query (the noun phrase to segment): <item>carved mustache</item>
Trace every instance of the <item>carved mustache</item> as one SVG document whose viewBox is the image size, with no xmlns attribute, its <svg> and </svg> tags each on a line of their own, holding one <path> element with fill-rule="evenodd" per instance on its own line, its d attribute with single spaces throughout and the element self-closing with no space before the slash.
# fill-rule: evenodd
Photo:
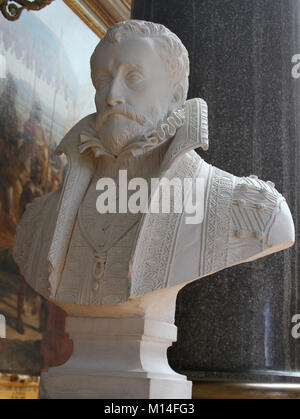
<svg viewBox="0 0 300 419">
<path fill-rule="evenodd" d="M 123 105 L 116 108 L 110 109 L 103 113 L 103 115 L 97 120 L 96 125 L 96 130 L 98 131 L 110 115 L 116 114 L 120 114 L 136 122 L 142 126 L 151 126 L 151 121 L 144 115 L 138 113 L 129 105 Z"/>
</svg>

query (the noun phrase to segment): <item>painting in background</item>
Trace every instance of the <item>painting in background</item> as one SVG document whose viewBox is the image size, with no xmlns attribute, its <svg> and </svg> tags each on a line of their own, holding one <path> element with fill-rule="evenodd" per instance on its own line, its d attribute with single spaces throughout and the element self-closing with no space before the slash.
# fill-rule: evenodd
<svg viewBox="0 0 300 419">
<path fill-rule="evenodd" d="M 65 162 L 54 153 L 57 145 L 70 128 L 83 117 L 94 112 L 94 91 L 90 79 L 89 59 L 99 39 L 61 0 L 57 0 L 46 8 L 39 12 L 24 12 L 17 22 L 9 22 L 0 15 L 0 313 L 6 316 L 6 339 L 1 341 L 0 352 L 0 371 L 25 373 L 30 372 L 34 373 L 41 362 L 51 365 L 51 351 L 45 342 L 49 342 L 56 323 L 59 324 L 59 312 L 27 286 L 20 274 L 12 256 L 13 241 L 17 225 L 27 205 L 35 198 L 57 189 L 62 182 Z"/>
</svg>

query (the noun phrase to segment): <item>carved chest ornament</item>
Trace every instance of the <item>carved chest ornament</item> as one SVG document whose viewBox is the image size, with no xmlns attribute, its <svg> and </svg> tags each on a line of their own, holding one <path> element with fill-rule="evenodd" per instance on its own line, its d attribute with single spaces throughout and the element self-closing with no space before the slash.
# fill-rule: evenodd
<svg viewBox="0 0 300 419">
<path fill-rule="evenodd" d="M 105 246 L 104 243 L 95 243 L 90 235 L 84 225 L 82 214 L 82 206 L 80 206 L 78 213 L 78 222 L 79 228 L 83 237 L 94 253 L 94 260 L 93 279 L 95 283 L 92 289 L 95 293 L 99 288 L 99 284 L 103 277 L 105 272 L 105 267 L 107 260 L 107 252 L 111 249 L 117 244 L 138 224 L 139 220 L 136 220 L 135 222 L 122 232 L 123 233 L 110 243 Z"/>
</svg>

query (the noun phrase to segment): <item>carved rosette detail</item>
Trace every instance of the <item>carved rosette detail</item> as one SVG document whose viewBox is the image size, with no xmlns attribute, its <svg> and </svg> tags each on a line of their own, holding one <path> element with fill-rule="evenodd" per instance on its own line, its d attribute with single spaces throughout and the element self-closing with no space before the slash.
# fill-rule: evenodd
<svg viewBox="0 0 300 419">
<path fill-rule="evenodd" d="M 19 18 L 21 14 L 24 9 L 37 11 L 42 9 L 52 3 L 55 0 L 36 0 L 32 1 L 26 0 L 0 0 L 0 9 L 2 13 L 5 18 L 11 21 L 15 21 Z"/>
</svg>

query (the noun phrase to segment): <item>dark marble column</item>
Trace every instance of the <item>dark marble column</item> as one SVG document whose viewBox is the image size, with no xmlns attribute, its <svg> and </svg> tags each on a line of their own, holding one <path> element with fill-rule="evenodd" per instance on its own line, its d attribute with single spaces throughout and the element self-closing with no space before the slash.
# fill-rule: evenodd
<svg viewBox="0 0 300 419">
<path fill-rule="evenodd" d="M 181 38 L 190 52 L 191 70 L 189 97 L 202 97 L 209 103 L 210 151 L 200 153 L 210 163 L 239 176 L 257 174 L 261 179 L 274 181 L 277 189 L 284 194 L 290 206 L 299 236 L 299 162 L 300 80 L 292 77 L 292 56 L 300 53 L 300 1 L 294 0 L 134 0 L 133 18 L 148 20 L 164 24 Z M 292 248 L 252 263 L 231 268 L 188 285 L 180 292 L 177 302 L 176 322 L 178 327 L 178 341 L 169 351 L 169 360 L 174 369 L 187 373 L 190 379 L 229 379 L 277 382 L 300 381 L 300 341 L 291 337 L 292 315 L 300 313 L 299 300 L 299 246 Z"/>
</svg>

